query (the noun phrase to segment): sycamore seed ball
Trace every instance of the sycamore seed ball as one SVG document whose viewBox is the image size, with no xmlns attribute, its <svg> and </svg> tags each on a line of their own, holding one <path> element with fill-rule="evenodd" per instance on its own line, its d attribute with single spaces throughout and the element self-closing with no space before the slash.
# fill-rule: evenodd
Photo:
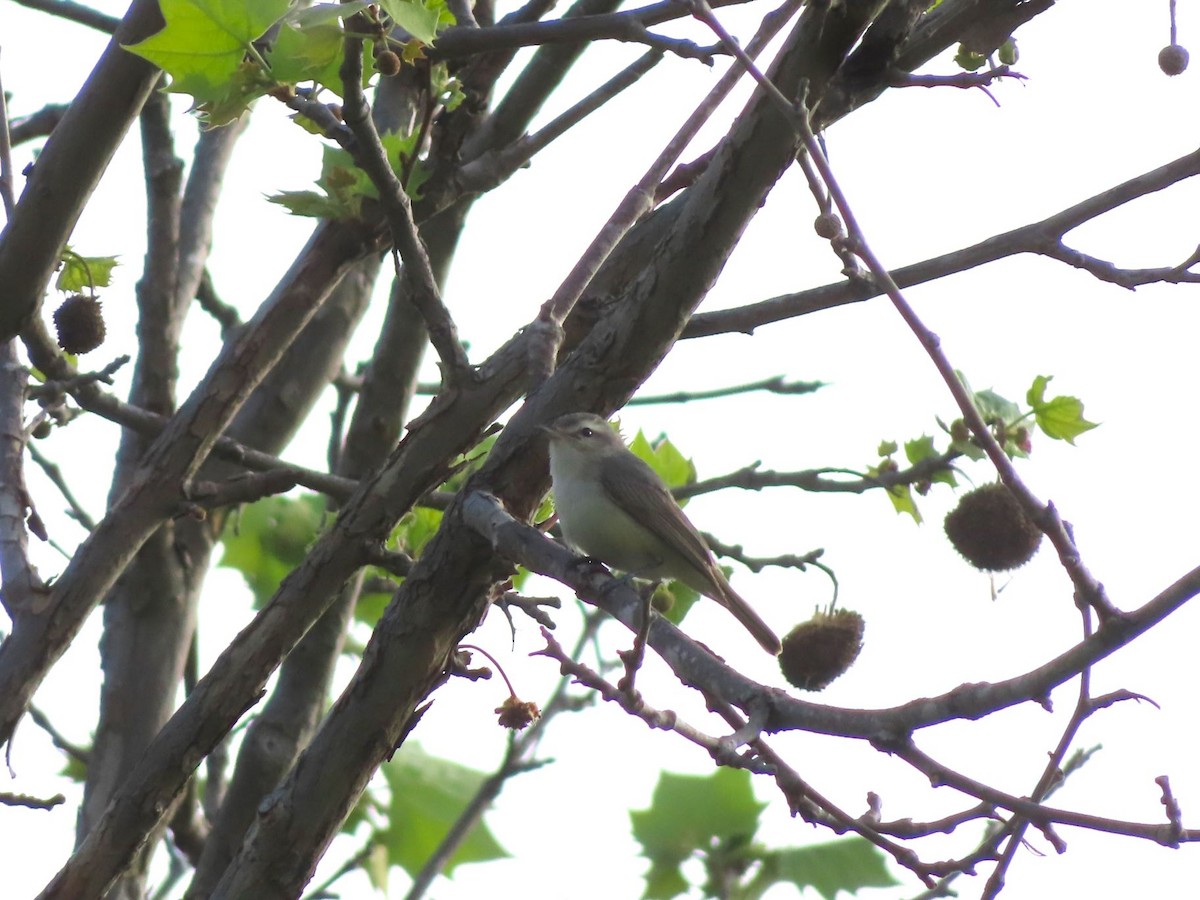
<svg viewBox="0 0 1200 900">
<path fill-rule="evenodd" d="M 378 71 L 385 77 L 395 76 L 401 69 L 401 61 L 399 56 L 394 52 L 390 50 L 386 50 L 379 53 L 375 59 L 375 65 Z"/>
<path fill-rule="evenodd" d="M 69 296 L 53 314 L 59 346 L 68 353 L 77 354 L 84 354 L 98 348 L 104 341 L 106 332 L 100 302 L 92 296 L 80 294 Z"/>
<path fill-rule="evenodd" d="M 1160 51 L 1158 57 L 1158 63 L 1161 70 L 1168 76 L 1176 76 L 1185 71 L 1189 62 L 1189 53 L 1183 46 L 1176 44 L 1170 44 Z"/>
<path fill-rule="evenodd" d="M 1017 568 L 1030 560 L 1040 545 L 1042 533 L 1035 523 L 1026 515 L 1017 501 L 1003 484 L 992 483 L 964 494 L 958 504 L 946 517 L 944 526 L 947 536 L 957 551 L 975 568 L 987 571 L 1004 571 Z"/>
<path fill-rule="evenodd" d="M 799 624 L 783 638 L 779 662 L 781 671 L 790 683 L 801 690 L 816 691 L 822 690 L 851 667 L 861 651 L 865 622 L 859 613 L 848 610 L 838 610 L 831 612 L 817 611 L 809 621 Z"/>
</svg>

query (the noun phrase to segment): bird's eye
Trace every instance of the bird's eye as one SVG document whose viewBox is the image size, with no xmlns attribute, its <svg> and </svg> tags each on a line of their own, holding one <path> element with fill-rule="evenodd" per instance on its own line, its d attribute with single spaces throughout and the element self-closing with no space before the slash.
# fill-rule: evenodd
<svg viewBox="0 0 1200 900">
<path fill-rule="evenodd" d="M 595 431 L 588 427 L 584 427 L 579 430 L 580 435 L 585 438 L 589 438 L 595 435 Z"/>
</svg>

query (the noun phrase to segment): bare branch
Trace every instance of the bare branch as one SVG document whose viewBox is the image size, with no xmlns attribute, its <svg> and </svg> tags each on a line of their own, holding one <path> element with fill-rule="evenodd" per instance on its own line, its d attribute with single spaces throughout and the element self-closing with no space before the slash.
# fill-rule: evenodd
<svg viewBox="0 0 1200 900">
<path fill-rule="evenodd" d="M 17 794 L 6 792 L 0 792 L 0 805 L 14 807 L 22 807 L 33 809 L 49 810 L 65 802 L 65 797 L 61 794 L 57 794 L 52 797 L 44 799 L 23 794 Z"/>
<path fill-rule="evenodd" d="M 49 135 L 62 119 L 68 109 L 67 104 L 49 104 L 39 110 L 27 115 L 14 118 L 10 123 L 10 143 L 14 146 Z"/>
<path fill-rule="evenodd" d="M 204 269 L 196 294 L 196 300 L 200 308 L 210 315 L 220 325 L 222 338 L 228 336 L 231 332 L 242 324 L 240 314 L 236 308 L 222 301 L 217 293 L 209 271 Z"/>
<path fill-rule="evenodd" d="M 822 382 L 787 382 L 784 376 L 780 375 L 745 384 L 699 391 L 684 391 L 660 395 L 634 396 L 626 406 L 638 405 L 681 404 L 693 401 L 726 397 L 752 392 L 763 391 L 775 394 L 792 395 L 813 393 L 826 385 Z"/>
<path fill-rule="evenodd" d="M 0 207 L 4 212 L 6 224 L 13 216 L 16 202 L 12 155 L 13 138 L 11 133 L 7 105 L 7 98 L 4 92 L 2 81 L 0 81 Z"/>
<path fill-rule="evenodd" d="M 638 182 L 625 196 L 609 219 L 550 299 L 544 303 L 537 319 L 552 328 L 560 328 L 582 294 L 620 239 L 645 215 L 652 209 L 656 196 L 657 185 L 663 180 L 678 157 L 744 73 L 736 66 L 727 71 L 674 136 Z M 758 54 L 796 10 L 796 0 L 789 0 L 784 5 L 764 18 L 758 32 L 743 51 L 749 59 Z M 552 356 L 547 364 L 533 365 L 534 371 L 553 371 Z"/>
<path fill-rule="evenodd" d="M 209 508 L 251 503 L 266 497 L 285 493 L 297 485 L 295 472 L 286 467 L 259 473 L 242 475 L 222 482 L 194 481 L 188 494 L 188 500 Z"/>
<path fill-rule="evenodd" d="M 69 757 L 77 762 L 86 765 L 90 759 L 90 751 L 68 739 L 60 733 L 46 715 L 39 710 L 37 706 L 30 705 L 30 719 L 49 736 L 54 746 L 61 750 Z"/>
<path fill-rule="evenodd" d="M 25 484 L 22 461 L 25 439 L 21 416 L 28 373 L 18 360 L 15 343 L 11 340 L 0 343 L 0 580 L 3 584 L 3 592 L 0 596 L 4 608 L 14 623 L 14 630 L 44 607 L 50 591 L 28 559 L 27 519 L 35 515 Z"/>
<path fill-rule="evenodd" d="M 594 671 L 572 659 L 546 629 L 542 627 L 542 635 L 548 646 L 534 654 L 548 657 L 558 661 L 562 674 L 568 675 L 577 683 L 597 692 L 603 700 L 615 703 L 628 713 L 643 720 L 650 728 L 671 731 L 705 750 L 720 764 L 746 769 L 752 772 L 767 773 L 772 771 L 752 755 L 740 755 L 722 739 L 707 735 L 679 719 L 673 711 L 653 709 L 630 692 L 610 683 Z"/>
<path fill-rule="evenodd" d="M 1053 835 L 1053 825 L 1069 825 L 1099 832 L 1129 836 L 1154 841 L 1168 847 L 1177 847 L 1180 842 L 1200 842 L 1200 829 L 1184 829 L 1176 826 L 1173 821 L 1166 824 L 1141 823 L 1097 816 L 1045 806 L 1026 798 L 1016 797 L 972 779 L 936 761 L 921 751 L 910 741 L 895 743 L 881 742 L 880 748 L 905 760 L 928 777 L 934 785 L 946 785 L 998 807 L 1009 809 L 1027 819 L 1042 831 L 1052 843 L 1060 840 Z"/>
<path fill-rule="evenodd" d="M 0 340 L 6 340 L 22 331 L 38 307 L 61 250 L 109 160 L 160 75 L 159 70 L 145 60 L 127 52 L 120 44 L 134 43 L 157 31 L 163 23 L 156 0 L 134 0 L 117 32 L 117 39 L 109 43 L 87 82 L 40 153 L 17 207 L 0 240 L 0 275 L 8 300 L 0 311 Z"/>
<path fill-rule="evenodd" d="M 362 39 L 347 35 L 341 72 L 344 94 L 343 109 L 346 123 L 357 138 L 359 151 L 354 160 L 368 175 L 377 189 L 395 248 L 404 262 L 404 275 L 408 278 L 412 292 L 412 301 L 424 317 L 431 341 L 441 360 L 443 378 L 449 386 L 456 386 L 471 376 L 471 367 L 452 319 L 442 300 L 425 246 L 417 232 L 408 195 L 389 162 L 374 125 L 362 87 Z"/>
<path fill-rule="evenodd" d="M 826 468 L 785 472 L 759 469 L 757 462 L 728 474 L 698 481 L 672 489 L 676 499 L 684 499 L 725 489 L 734 488 L 756 491 L 771 487 L 794 487 L 816 493 L 846 493 L 861 494 L 873 489 L 885 489 L 927 481 L 937 475 L 950 470 L 952 462 L 962 455 L 956 451 L 951 450 L 924 459 L 908 468 L 882 472 L 872 476 L 848 469 Z M 832 475 L 852 476 L 833 479 Z"/>
<path fill-rule="evenodd" d="M 26 448 L 33 462 L 41 468 L 43 472 L 57 488 L 67 502 L 71 516 L 83 527 L 89 531 L 95 528 L 95 521 L 79 502 L 67 483 L 59 466 L 48 459 L 38 450 L 35 443 L 27 443 Z"/>
<path fill-rule="evenodd" d="M 675 2 L 661 2 L 641 8 L 615 13 L 564 18 L 545 22 L 530 22 L 507 24 L 508 19 L 490 27 L 452 28 L 440 35 L 437 44 L 430 49 L 430 56 L 435 59 L 447 59 L 553 43 L 576 43 L 608 39 L 653 44 L 655 37 L 648 32 L 648 27 L 680 18 L 686 13 Z M 674 52 L 703 59 L 694 49 L 659 45 L 658 49 Z M 748 0 L 725 0 L 717 6 L 740 4 Z"/>
<path fill-rule="evenodd" d="M 866 264 L 872 276 L 884 289 L 899 313 L 924 348 L 962 412 L 964 420 L 978 443 L 992 462 L 1004 483 L 1012 492 L 1025 511 L 1057 549 L 1060 562 L 1076 588 L 1076 601 L 1093 607 L 1103 620 L 1117 617 L 1121 614 L 1111 604 L 1102 585 L 1086 568 L 1068 527 L 1062 520 L 1053 504 L 1043 504 L 1021 480 L 1013 464 L 983 419 L 967 387 L 941 348 L 940 340 L 920 319 L 904 297 L 891 275 L 871 249 L 844 194 L 836 180 L 820 145 L 808 124 L 807 118 L 802 118 L 800 123 L 805 147 L 843 218 L 855 252 Z"/>
<path fill-rule="evenodd" d="M 20 5 L 80 24 L 108 34 L 113 34 L 120 24 L 120 19 L 100 12 L 85 5 L 68 0 L 16 0 Z"/>
<path fill-rule="evenodd" d="M 1023 253 L 1031 253 L 1053 257 L 1057 254 L 1067 261 L 1068 254 L 1061 242 L 1062 237 L 1079 226 L 1136 199 L 1164 189 L 1200 173 L 1200 154 L 1199 150 L 1122 183 L 1106 191 L 1044 219 L 986 239 L 975 244 L 892 271 L 892 279 L 902 289 Z M 683 334 L 684 339 L 730 332 L 750 333 L 762 325 L 880 296 L 884 290 L 857 279 L 850 279 L 740 307 L 693 316 Z M 1197 260 L 1191 259 L 1168 269 L 1128 270 L 1127 286 L 1158 281 L 1192 280 L 1192 274 L 1183 275 Z M 1116 283 L 1122 283 L 1119 278 L 1110 278 Z"/>
<path fill-rule="evenodd" d="M 672 668 L 682 683 L 704 685 L 707 692 L 740 708 L 753 709 L 766 702 L 771 710 L 766 728 L 773 732 L 796 729 L 873 740 L 881 734 L 905 734 L 953 719 L 976 719 L 1003 708 L 1047 697 L 1052 689 L 1079 675 L 1162 620 L 1200 592 L 1200 571 L 1197 567 L 1138 609 L 1102 623 L 1095 633 L 1038 668 L 1002 681 L 963 685 L 941 695 L 916 700 L 888 709 L 874 710 L 834 708 L 794 698 L 750 680 L 703 651 L 664 618 L 654 617 L 647 641 Z M 493 498 L 477 492 L 464 499 L 464 520 L 507 558 L 569 586 L 584 600 L 604 609 L 633 631 L 640 620 L 641 599 L 629 586 L 592 566 L 580 566 L 578 557 L 536 529 L 512 519 Z"/>
</svg>

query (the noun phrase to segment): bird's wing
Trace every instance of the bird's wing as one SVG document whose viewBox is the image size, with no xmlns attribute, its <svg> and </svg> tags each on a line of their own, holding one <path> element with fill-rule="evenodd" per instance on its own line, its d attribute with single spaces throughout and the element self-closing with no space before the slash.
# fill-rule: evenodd
<svg viewBox="0 0 1200 900">
<path fill-rule="evenodd" d="M 713 582 L 713 587 L 719 589 L 719 581 L 711 575 L 715 565 L 709 548 L 693 525 L 688 520 L 657 474 L 639 458 L 633 456 L 629 463 L 643 465 L 650 478 L 620 478 L 606 470 L 600 479 L 602 487 L 615 503 L 635 521 L 654 533 L 700 572 L 708 576 Z"/>
</svg>

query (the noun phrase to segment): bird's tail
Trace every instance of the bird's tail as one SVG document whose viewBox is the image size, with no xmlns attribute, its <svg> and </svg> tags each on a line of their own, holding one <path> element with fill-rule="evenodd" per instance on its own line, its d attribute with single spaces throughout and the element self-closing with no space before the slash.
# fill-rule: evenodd
<svg viewBox="0 0 1200 900">
<path fill-rule="evenodd" d="M 723 578 L 720 584 L 724 596 L 717 598 L 730 611 L 768 653 L 776 657 L 781 652 L 781 642 L 775 633 L 744 599 L 739 596 Z"/>
</svg>

